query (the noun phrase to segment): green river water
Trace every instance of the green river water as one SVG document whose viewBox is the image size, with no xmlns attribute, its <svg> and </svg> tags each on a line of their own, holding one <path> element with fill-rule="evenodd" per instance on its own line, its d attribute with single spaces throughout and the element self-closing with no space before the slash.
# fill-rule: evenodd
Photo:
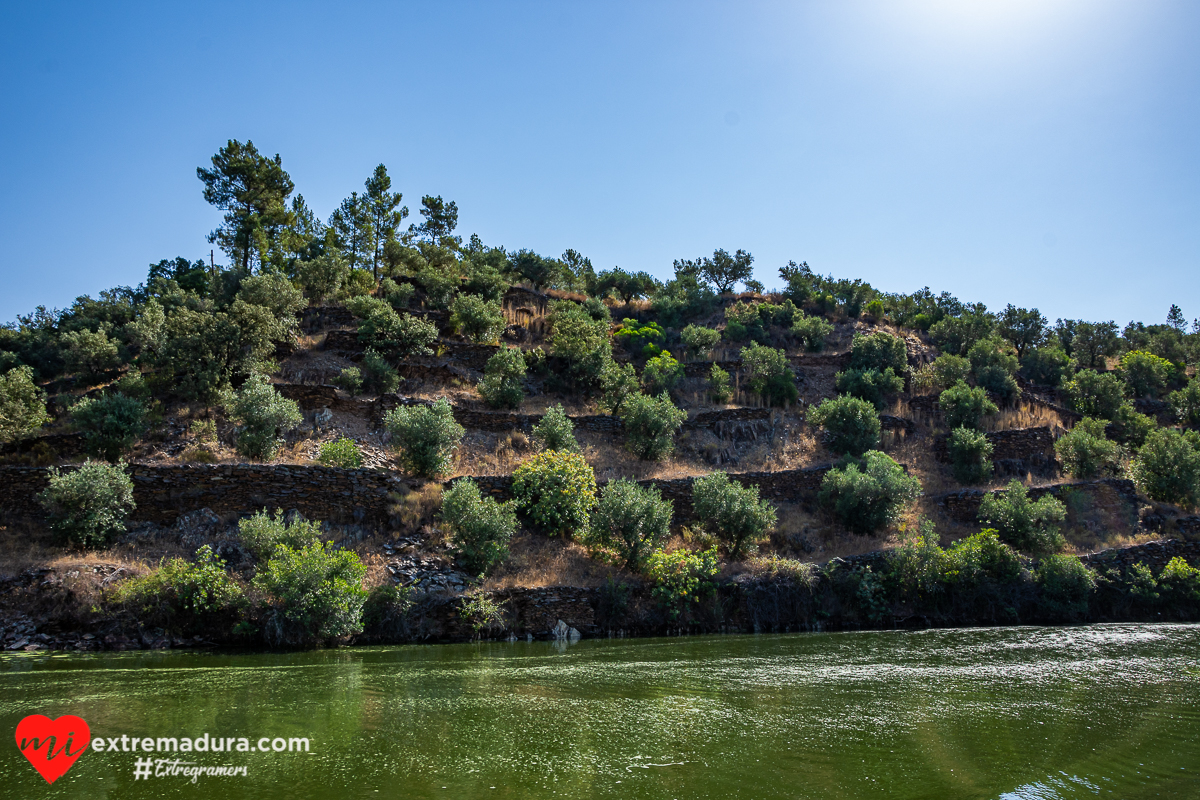
<svg viewBox="0 0 1200 800">
<path fill-rule="evenodd" d="M 0 656 L 0 726 L 6 731 L 0 767 L 0 797 L 409 798 L 1144 798 L 1200 798 L 1200 625 L 1106 625 L 1068 628 L 1016 628 L 578 641 L 572 645 L 532 642 L 361 648 L 282 654 L 163 652 Z M 202 765 L 246 766 L 246 776 L 134 778 L 138 752 L 87 752 L 51 787 L 20 754 L 12 736 L 19 721 L 29 714 L 78 715 L 103 737 L 309 737 L 310 753 L 192 753 L 172 756 Z"/>
</svg>

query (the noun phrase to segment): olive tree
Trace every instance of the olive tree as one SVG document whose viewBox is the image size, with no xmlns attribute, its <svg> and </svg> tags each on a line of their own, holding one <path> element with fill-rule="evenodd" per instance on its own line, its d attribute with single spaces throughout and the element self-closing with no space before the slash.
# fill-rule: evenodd
<svg viewBox="0 0 1200 800">
<path fill-rule="evenodd" d="M 777 521 L 777 514 L 772 504 L 760 498 L 758 486 L 745 486 L 733 480 L 724 472 L 716 472 L 693 480 L 693 507 L 698 520 L 724 544 L 731 560 L 735 560 L 764 540 Z"/>
<path fill-rule="evenodd" d="M 455 421 L 450 403 L 444 397 L 429 406 L 397 407 L 386 413 L 384 420 L 385 427 L 400 450 L 400 460 L 404 467 L 413 474 L 421 477 L 432 478 L 449 470 L 454 452 L 458 447 L 465 433 L 465 429 Z"/>
<path fill-rule="evenodd" d="M 660 490 L 654 487 L 643 487 L 631 479 L 619 478 L 609 482 L 601 492 L 597 506 L 593 509 L 585 542 L 605 553 L 613 560 L 631 570 L 640 571 L 653 551 L 662 546 L 669 536 L 673 509 L 671 501 L 662 499 Z"/>
</svg>

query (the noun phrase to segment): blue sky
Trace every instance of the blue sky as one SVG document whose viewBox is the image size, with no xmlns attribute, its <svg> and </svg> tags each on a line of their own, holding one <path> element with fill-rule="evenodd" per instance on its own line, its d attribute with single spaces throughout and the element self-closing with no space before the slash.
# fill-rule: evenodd
<svg viewBox="0 0 1200 800">
<path fill-rule="evenodd" d="M 755 255 L 756 276 L 770 287 L 788 259 L 805 260 L 818 272 L 864 278 L 885 291 L 911 291 L 925 285 L 1000 309 L 1007 302 L 1040 308 L 1047 316 L 1162 322 L 1172 301 L 1200 317 L 1200 3 L 1035 0 L 956 2 L 674 3 L 627 3 L 306 3 L 6 4 L 0 12 L 0 231 L 0 321 L 43 304 L 64 307 L 78 295 L 144 280 L 148 263 L 170 256 L 206 257 L 219 213 L 204 203 L 195 173 L 228 138 L 252 139 L 262 151 L 280 154 L 299 191 L 323 218 L 382 161 L 415 215 L 422 194 L 438 194 L 460 205 L 460 233 L 551 255 L 575 247 L 602 269 L 616 265 L 667 277 L 673 259 L 744 247 Z"/>
</svg>

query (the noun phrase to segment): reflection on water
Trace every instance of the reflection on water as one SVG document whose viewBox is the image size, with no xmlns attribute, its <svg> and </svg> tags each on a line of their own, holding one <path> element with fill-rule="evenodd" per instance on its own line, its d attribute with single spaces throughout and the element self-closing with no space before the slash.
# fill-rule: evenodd
<svg viewBox="0 0 1200 800">
<path fill-rule="evenodd" d="M 1200 626 L 1103 626 L 582 641 L 566 648 L 538 642 L 352 649 L 298 654 L 145 653 L 0 656 L 0 727 L 10 732 L 26 714 L 79 714 L 102 736 L 310 737 L 311 753 L 193 754 L 195 763 L 247 765 L 247 777 L 133 779 L 135 753 L 87 753 L 50 788 L 10 745 L 0 760 L 0 797 L 361 797 L 465 798 L 586 797 L 655 798 L 965 798 L 1200 797 Z"/>
</svg>

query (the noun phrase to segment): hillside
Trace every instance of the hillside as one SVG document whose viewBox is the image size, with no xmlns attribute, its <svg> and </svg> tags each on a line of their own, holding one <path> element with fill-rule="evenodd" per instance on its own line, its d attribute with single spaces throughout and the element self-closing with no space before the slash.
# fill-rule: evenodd
<svg viewBox="0 0 1200 800">
<path fill-rule="evenodd" d="M 1200 433 L 1199 334 L 1173 305 L 1165 325 L 1048 321 L 1035 309 L 988 309 L 927 290 L 896 295 L 790 263 L 779 270 L 782 290 L 766 293 L 744 251 L 676 261 L 672 280 L 601 269 L 571 249 L 557 259 L 461 240 L 455 204 L 424 197 L 421 224 L 401 230 L 400 202 L 383 167 L 323 225 L 273 170 L 262 167 L 261 208 L 228 199 L 215 242 L 226 249 L 231 266 L 177 259 L 153 264 L 145 284 L 81 298 L 65 312 L 40 310 L 0 330 L 0 574 L 0 640 L 8 649 L 189 646 L 203 643 L 288 645 L 498 636 L 636 633 L 1120 619 L 1195 619 L 1200 610 Z M 258 165 L 252 146 L 232 142 L 201 176 L 209 196 L 231 154 Z"/>
</svg>

